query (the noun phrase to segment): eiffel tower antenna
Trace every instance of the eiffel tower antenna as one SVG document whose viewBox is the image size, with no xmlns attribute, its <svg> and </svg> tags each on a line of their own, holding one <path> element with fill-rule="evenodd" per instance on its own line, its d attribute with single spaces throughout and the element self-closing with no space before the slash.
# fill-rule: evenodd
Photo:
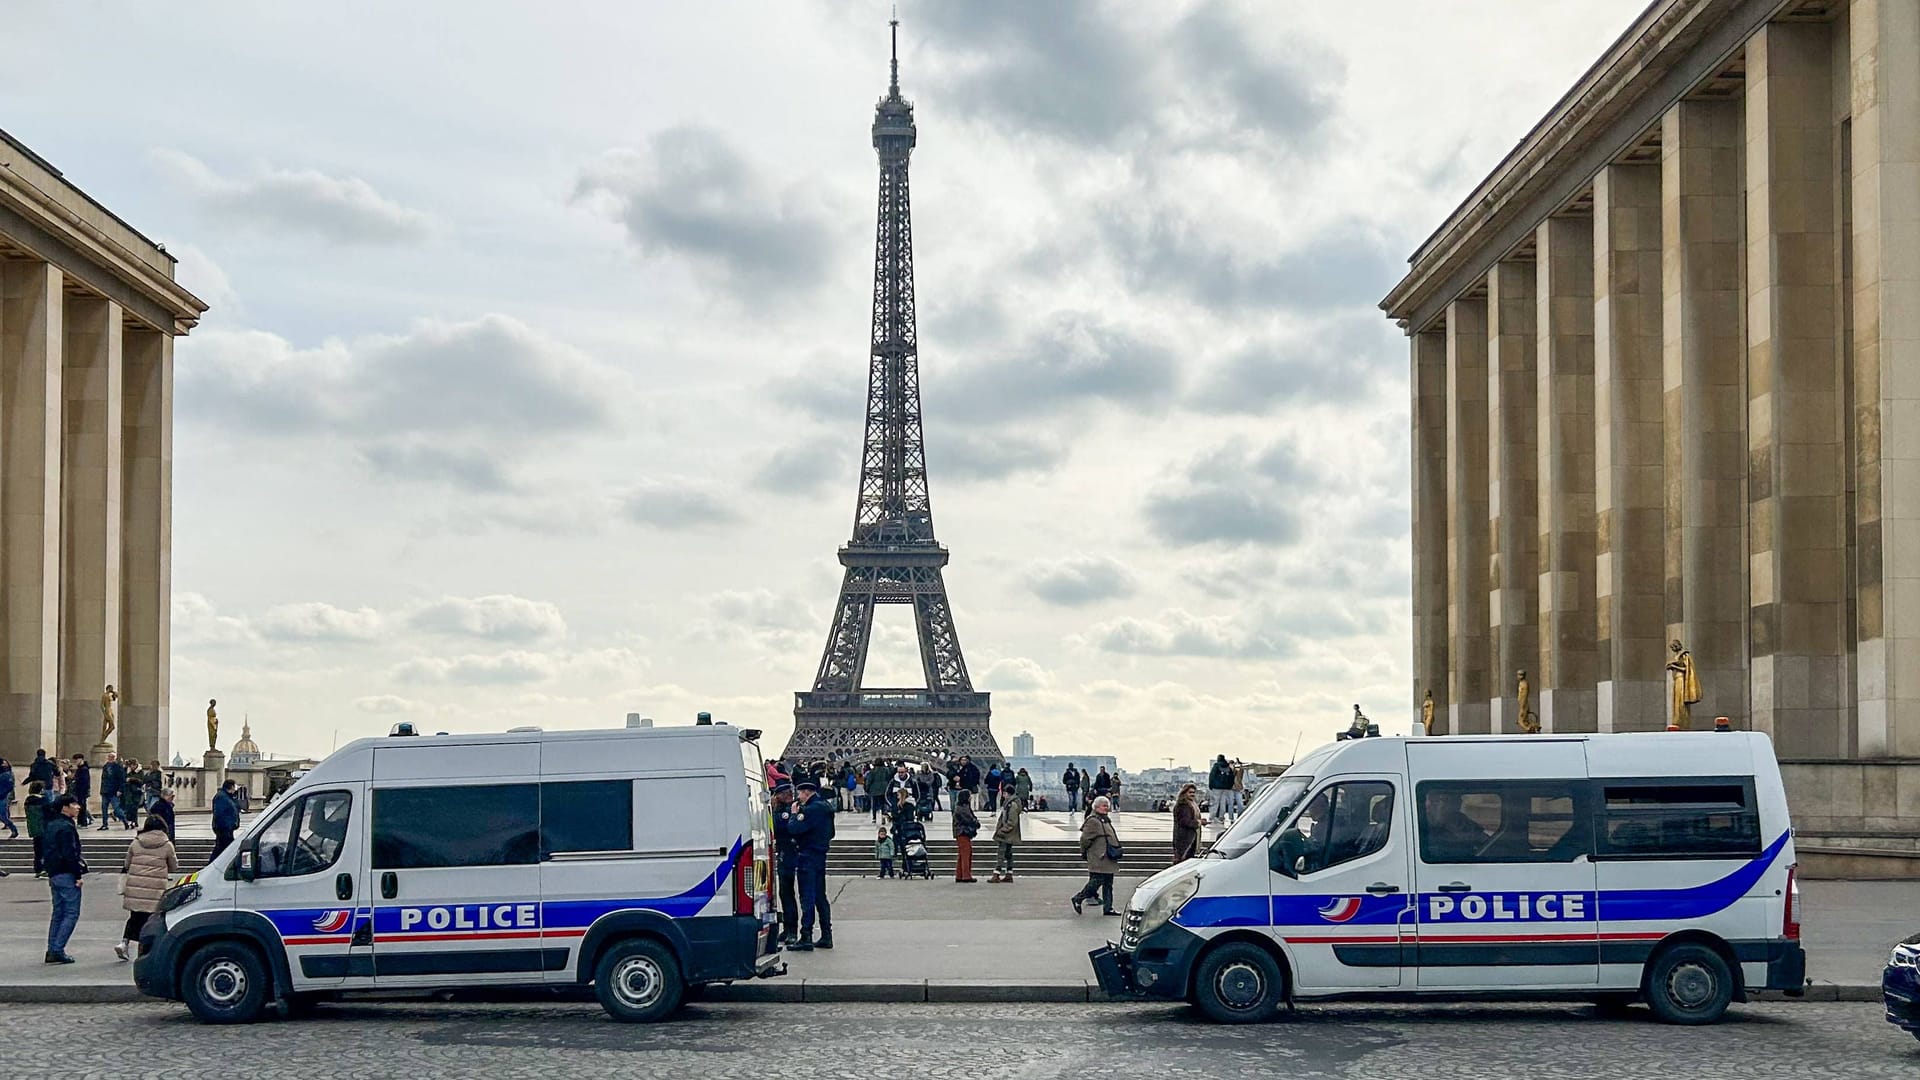
<svg viewBox="0 0 1920 1080">
<path fill-rule="evenodd" d="M 974 690 L 962 654 L 943 577 L 950 553 L 935 538 L 923 445 L 908 165 L 917 137 L 912 107 L 898 92 L 897 15 L 890 23 L 893 45 L 889 92 L 876 106 L 871 139 L 880 163 L 867 400 L 859 489 L 851 538 L 837 553 L 845 575 L 813 689 L 795 694 L 795 731 L 782 756 L 805 762 L 831 758 L 927 758 L 944 753 L 1000 760 L 1001 752 L 990 730 L 990 694 Z M 909 604 L 913 606 L 924 679 L 924 688 L 870 688 L 863 682 L 876 604 Z"/>
</svg>

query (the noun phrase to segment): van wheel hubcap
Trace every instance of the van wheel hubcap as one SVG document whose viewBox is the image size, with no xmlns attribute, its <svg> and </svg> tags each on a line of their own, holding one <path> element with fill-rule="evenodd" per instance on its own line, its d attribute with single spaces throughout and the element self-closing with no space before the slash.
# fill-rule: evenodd
<svg viewBox="0 0 1920 1080">
<path fill-rule="evenodd" d="M 222 959 L 209 964 L 202 972 L 201 987 L 204 998 L 219 1006 L 230 1007 L 242 999 L 247 994 L 248 980 L 244 968 L 232 959 Z"/>
<path fill-rule="evenodd" d="M 1265 999 L 1264 979 L 1257 968 L 1250 964 L 1242 962 L 1230 964 L 1222 968 L 1215 979 L 1215 993 L 1219 1000 L 1228 1007 L 1237 1011 L 1254 1008 Z"/>
<path fill-rule="evenodd" d="M 1675 967 L 1668 977 L 1667 987 L 1670 1000 L 1685 1009 L 1697 1009 L 1706 1005 L 1714 998 L 1717 988 L 1717 981 L 1712 973 L 1700 964 L 1683 964 Z"/>
<path fill-rule="evenodd" d="M 643 1009 L 653 1006 L 665 991 L 665 978 L 660 966 L 650 958 L 642 956 L 626 958 L 617 965 L 613 974 L 613 990 L 617 999 L 628 1008 Z"/>
</svg>

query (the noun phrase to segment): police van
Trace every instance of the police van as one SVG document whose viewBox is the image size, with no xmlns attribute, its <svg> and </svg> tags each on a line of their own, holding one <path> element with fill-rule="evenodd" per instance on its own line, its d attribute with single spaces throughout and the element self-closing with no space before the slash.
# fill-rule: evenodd
<svg viewBox="0 0 1920 1080">
<path fill-rule="evenodd" d="M 1187 999 L 1219 1022 L 1263 1021 L 1294 1001 L 1376 996 L 1573 998 L 1616 1005 L 1642 998 L 1662 1021 L 1710 1024 L 1753 989 L 1801 993 L 1805 979 L 1794 851 L 1781 775 L 1768 738 L 1757 733 L 1673 732 L 1566 736 L 1375 738 L 1338 742 L 1309 755 L 1262 790 L 1248 811 L 1201 858 L 1173 866 L 1144 882 L 1129 901 L 1119 942 L 1090 954 L 1101 986 L 1109 995 Z"/>
<path fill-rule="evenodd" d="M 714 723 L 705 726 L 362 739 L 344 747 L 300 778 L 225 851 L 169 889 L 141 934 L 134 976 L 143 994 L 184 1002 L 203 1022 L 236 1023 L 344 992 L 592 985 L 605 1011 L 620 1020 L 652 1022 L 675 1011 L 689 986 L 776 974 L 780 970 L 771 887 L 770 811 L 756 732 Z"/>
</svg>

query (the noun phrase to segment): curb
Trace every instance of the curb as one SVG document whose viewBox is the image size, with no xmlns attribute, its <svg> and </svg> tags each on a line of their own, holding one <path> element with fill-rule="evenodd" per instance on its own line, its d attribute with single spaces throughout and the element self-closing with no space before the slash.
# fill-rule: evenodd
<svg viewBox="0 0 1920 1080">
<path fill-rule="evenodd" d="M 1016 981 L 972 980 L 875 980 L 778 978 L 706 987 L 700 999 L 717 1002 L 796 1003 L 987 1003 L 1010 1004 L 1058 1003 L 1123 1004 L 1126 1000 L 1108 998 L 1093 981 L 1075 979 Z M 0 1004 L 114 1004 L 152 1001 L 129 983 L 51 984 L 0 984 Z M 1882 990 L 1878 984 L 1814 983 L 1798 999 L 1775 992 L 1754 993 L 1754 1003 L 1880 1002 Z"/>
</svg>

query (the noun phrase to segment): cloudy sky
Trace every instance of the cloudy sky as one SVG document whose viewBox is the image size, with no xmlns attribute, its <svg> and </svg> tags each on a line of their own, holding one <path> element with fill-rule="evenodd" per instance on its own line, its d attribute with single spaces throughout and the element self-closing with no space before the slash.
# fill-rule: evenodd
<svg viewBox="0 0 1920 1080">
<path fill-rule="evenodd" d="M 783 739 L 819 659 L 852 515 L 870 286 L 875 167 L 867 127 L 887 74 L 883 2 L 645 4 L 472 2 L 126 5 L 74 0 L 10 6 L 0 123 L 181 259 L 178 276 L 214 307 L 177 353 L 173 690 L 175 746 L 195 749 L 205 699 L 220 697 L 227 741 L 245 714 L 269 752 L 314 754 L 408 718 L 444 730 L 617 725 L 629 710 L 680 723 L 700 708 Z M 902 2 L 901 78 L 920 125 L 912 168 L 928 456 L 958 629 L 977 686 L 992 691 L 1000 742 L 1029 729 L 1044 753 L 1114 753 L 1130 768 L 1232 752 L 1265 759 L 1325 740 L 1357 700 L 1391 732 L 1409 724 L 1406 347 L 1375 309 L 1414 247 L 1638 13 L 1635 0 L 1391 0 L 1314 4 Z M 918 685 L 909 613 L 883 607 L 868 684 Z"/>
</svg>

